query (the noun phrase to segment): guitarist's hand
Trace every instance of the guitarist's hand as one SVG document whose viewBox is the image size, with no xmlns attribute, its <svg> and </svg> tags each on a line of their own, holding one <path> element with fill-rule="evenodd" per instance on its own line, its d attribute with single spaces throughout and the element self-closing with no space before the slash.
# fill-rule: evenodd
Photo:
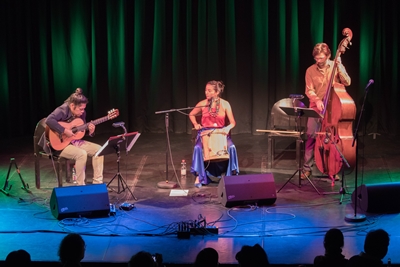
<svg viewBox="0 0 400 267">
<path fill-rule="evenodd" d="M 89 123 L 88 126 L 89 131 L 89 135 L 92 136 L 95 130 L 95 125 L 93 123 Z"/>
<path fill-rule="evenodd" d="M 65 128 L 64 130 L 64 134 L 68 137 L 72 137 L 75 136 L 75 135 L 71 129 L 69 129 Z"/>
</svg>

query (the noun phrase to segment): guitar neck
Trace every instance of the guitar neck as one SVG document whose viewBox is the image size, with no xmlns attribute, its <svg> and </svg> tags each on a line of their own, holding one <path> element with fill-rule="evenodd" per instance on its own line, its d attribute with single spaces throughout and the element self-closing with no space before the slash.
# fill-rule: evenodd
<svg viewBox="0 0 400 267">
<path fill-rule="evenodd" d="M 91 121 L 82 125 L 76 127 L 76 128 L 78 132 L 80 131 L 84 131 L 84 130 L 88 129 L 88 124 L 91 123 L 95 125 L 102 123 L 108 120 L 109 120 L 109 116 L 105 116 L 103 117 L 102 117 L 98 119 Z"/>
</svg>

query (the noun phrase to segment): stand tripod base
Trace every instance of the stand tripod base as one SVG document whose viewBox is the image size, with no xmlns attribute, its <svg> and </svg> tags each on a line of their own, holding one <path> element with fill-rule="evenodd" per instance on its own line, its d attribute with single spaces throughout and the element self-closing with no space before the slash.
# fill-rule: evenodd
<svg viewBox="0 0 400 267">
<path fill-rule="evenodd" d="M 177 187 L 177 184 L 173 182 L 167 181 L 163 181 L 158 183 L 157 182 L 157 187 L 163 189 L 172 189 Z"/>
<path fill-rule="evenodd" d="M 6 195 L 7 196 L 9 196 L 9 192 L 3 189 L 0 189 L 0 191 Z M 10 187 L 9 191 L 11 189 Z"/>
<path fill-rule="evenodd" d="M 11 158 L 10 161 L 10 163 L 8 171 L 3 188 L 0 188 L 0 191 L 6 195 L 9 196 L 9 191 L 11 190 L 12 186 L 13 185 L 8 186 L 9 179 L 10 175 L 10 171 L 13 164 L 14 165 L 17 172 L 21 181 L 22 185 L 21 189 L 22 189 L 29 193 L 33 193 L 29 190 L 29 185 L 25 183 L 25 182 L 22 177 L 19 169 L 15 160 L 15 158 Z"/>
<path fill-rule="evenodd" d="M 111 183 L 112 183 L 115 178 L 117 178 L 118 182 L 118 189 L 117 194 L 124 192 L 127 188 L 133 198 L 136 200 L 138 200 L 137 199 L 120 173 L 118 172 L 108 183 L 107 185 L 108 189 Z M 111 190 L 115 191 L 112 189 L 111 189 Z"/>
<path fill-rule="evenodd" d="M 345 217 L 345 221 L 350 222 L 362 222 L 366 220 L 366 216 L 365 215 L 351 214 L 347 214 Z"/>
<path fill-rule="evenodd" d="M 297 173 L 298 175 L 298 179 L 299 181 L 298 188 L 300 188 L 302 187 L 301 180 L 302 182 L 301 175 L 302 173 L 305 177 L 304 181 L 307 180 L 312 186 L 316 192 L 320 195 L 322 195 L 321 194 L 311 180 L 310 177 L 307 176 L 302 168 L 299 168 L 284 184 L 277 192 L 279 193 L 291 180 Z"/>
</svg>

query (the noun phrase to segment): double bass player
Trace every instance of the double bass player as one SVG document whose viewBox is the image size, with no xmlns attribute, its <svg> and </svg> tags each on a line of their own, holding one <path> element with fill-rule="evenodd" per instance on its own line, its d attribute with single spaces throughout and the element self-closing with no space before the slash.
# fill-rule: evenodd
<svg viewBox="0 0 400 267">
<path fill-rule="evenodd" d="M 327 44 L 323 43 L 317 43 L 314 47 L 312 54 L 316 63 L 312 65 L 306 70 L 305 77 L 305 93 L 309 99 L 310 105 L 309 107 L 312 108 L 319 113 L 325 109 L 324 101 L 331 78 L 332 78 L 334 83 L 339 83 L 345 86 L 349 86 L 351 83 L 351 79 L 342 63 L 340 57 L 336 57 L 336 63 L 330 59 L 331 55 L 331 52 Z M 316 135 L 321 126 L 321 118 L 313 118 L 309 117 L 307 124 L 307 140 L 305 146 L 305 150 L 303 170 L 301 177 L 303 179 L 311 177 L 312 173 L 311 169 L 314 164 L 314 149 L 316 141 Z M 337 174 L 329 177 L 333 182 L 339 180 L 339 176 Z M 332 69 L 336 66 L 336 70 Z M 331 77 L 333 73 L 335 77 Z"/>
</svg>

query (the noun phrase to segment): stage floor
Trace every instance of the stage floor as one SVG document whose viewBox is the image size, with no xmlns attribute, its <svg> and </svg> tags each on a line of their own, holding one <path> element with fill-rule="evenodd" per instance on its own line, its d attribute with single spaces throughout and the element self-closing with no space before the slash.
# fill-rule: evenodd
<svg viewBox="0 0 400 267">
<path fill-rule="evenodd" d="M 30 187 L 31 193 L 22 190 L 19 175 L 12 164 L 9 179 L 10 195 L 0 194 L 1 207 L 0 236 L 0 261 L 12 250 L 25 249 L 30 253 L 34 261 L 58 261 L 57 250 L 61 239 L 69 232 L 81 233 L 86 243 L 85 262 L 127 262 L 132 255 L 141 250 L 162 254 L 165 263 L 178 264 L 191 264 L 200 250 L 206 247 L 212 247 L 218 250 L 221 264 L 236 264 L 235 255 L 243 245 L 259 244 L 265 249 L 272 264 L 312 264 L 314 257 L 323 253 L 323 235 L 331 228 L 339 228 L 345 233 L 344 255 L 348 258 L 362 251 L 365 234 L 372 229 L 384 228 L 390 235 L 389 251 L 384 261 L 391 258 L 393 264 L 400 264 L 400 255 L 396 248 L 400 246 L 400 217 L 398 213 L 385 214 L 357 211 L 356 215 L 366 215 L 366 220 L 362 222 L 347 222 L 344 217 L 355 214 L 350 195 L 355 189 L 355 172 L 346 174 L 344 188 L 347 194 L 340 194 L 341 182 L 332 187 L 326 178 L 317 174 L 311 179 L 312 184 L 303 180 L 300 187 L 297 173 L 282 189 L 283 184 L 298 170 L 293 145 L 288 140 L 277 141 L 275 164 L 271 170 L 267 168 L 268 135 L 237 134 L 232 137 L 237 149 L 241 175 L 269 175 L 273 177 L 273 185 L 278 192 L 275 204 L 265 206 L 245 205 L 229 208 L 221 204 L 217 191 L 219 181 L 199 189 L 193 186 L 194 178 L 191 174 L 185 179 L 176 178 L 171 161 L 179 177 L 180 161 L 185 158 L 190 169 L 192 149 L 190 134 L 170 134 L 172 159 L 168 159 L 168 180 L 179 185 L 174 190 L 158 188 L 158 183 L 166 181 L 166 134 L 143 134 L 140 137 L 129 153 L 121 152 L 120 171 L 132 192 L 128 190 L 118 193 L 117 179 L 110 184 L 109 201 L 117 206 L 116 215 L 98 218 L 78 218 L 58 220 L 50 213 L 49 203 L 53 188 L 57 186 L 56 177 L 50 159 L 41 159 L 41 189 L 35 188 L 33 146 L 31 137 L 3 141 L 0 157 L 1 178 L 0 182 L 3 189 L 11 157 L 15 159 L 24 180 Z M 400 182 L 400 140 L 393 136 L 381 135 L 373 139 L 372 135 L 360 136 L 359 149 L 358 185 L 391 183 Z M 177 235 L 178 225 L 206 220 L 208 227 L 218 227 L 218 234 L 191 235 L 189 239 L 179 239 Z M 105 155 L 104 182 L 109 182 L 117 172 L 117 154 Z M 134 204 L 134 209 L 127 211 L 117 209 L 123 202 Z M 109 135 L 97 135 L 93 141 L 103 144 Z M 87 172 L 88 187 L 91 183 L 92 168 L 89 160 Z"/>
</svg>

